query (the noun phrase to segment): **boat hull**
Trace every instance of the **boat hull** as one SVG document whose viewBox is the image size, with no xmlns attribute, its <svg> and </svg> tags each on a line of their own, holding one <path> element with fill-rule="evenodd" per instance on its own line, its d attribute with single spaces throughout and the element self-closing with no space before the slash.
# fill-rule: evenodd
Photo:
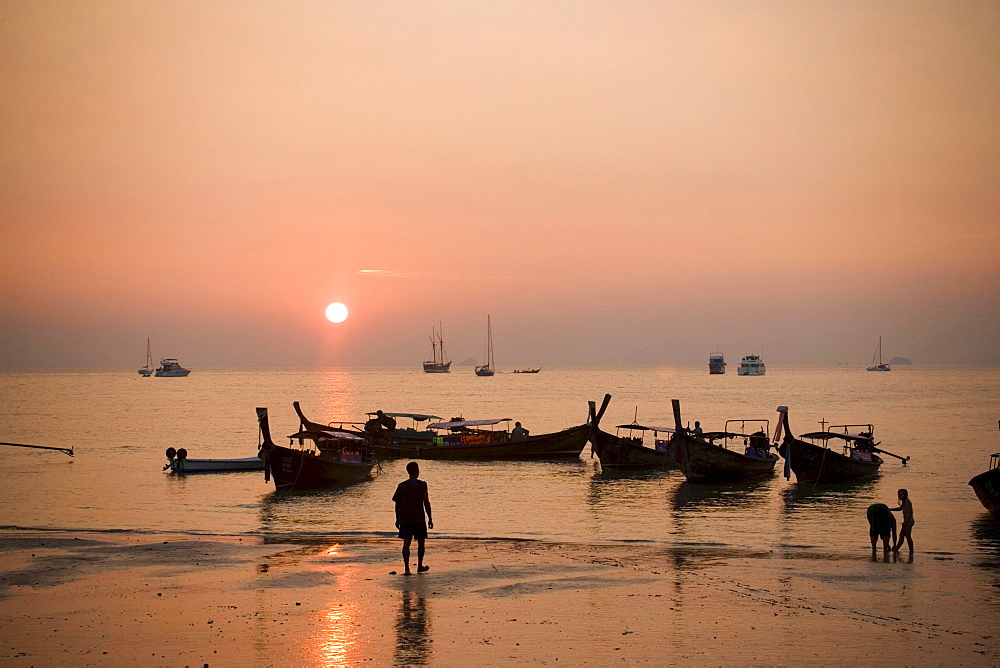
<svg viewBox="0 0 1000 668">
<path fill-rule="evenodd" d="M 556 433 L 533 436 L 517 441 L 507 440 L 505 431 L 496 433 L 504 439 L 478 443 L 438 444 L 424 439 L 416 440 L 396 439 L 389 435 L 385 435 L 374 442 L 374 453 L 381 458 L 400 458 L 442 460 L 569 460 L 578 459 L 590 435 L 590 425 L 580 425 Z"/>
<path fill-rule="evenodd" d="M 375 462 L 371 460 L 358 462 L 340 461 L 337 455 L 316 455 L 304 450 L 294 449 L 276 445 L 261 449 L 259 456 L 264 461 L 265 475 L 273 479 L 276 490 L 285 491 L 296 489 L 312 489 L 347 485 L 369 479 Z"/>
<path fill-rule="evenodd" d="M 972 478 L 969 482 L 983 506 L 996 517 L 1000 518 L 1000 467 L 980 474 Z"/>
<path fill-rule="evenodd" d="M 677 460 L 688 481 L 693 482 L 727 482 L 749 480 L 772 475 L 778 456 L 769 453 L 766 458 L 753 457 L 679 433 L 672 438 L 675 447 Z"/>
<path fill-rule="evenodd" d="M 260 471 L 264 469 L 264 461 L 258 456 L 247 458 L 223 459 L 175 459 L 170 461 L 169 468 L 172 472 L 181 473 L 226 472 L 253 471 Z"/>
<path fill-rule="evenodd" d="M 871 462 L 855 459 L 828 448 L 812 444 L 798 439 L 786 437 L 777 448 L 778 454 L 787 459 L 790 452 L 790 467 L 798 482 L 834 483 L 866 479 L 878 475 L 883 460 L 873 453 Z"/>
<path fill-rule="evenodd" d="M 634 442 L 629 439 L 615 436 L 595 427 L 591 436 L 592 452 L 599 460 L 603 470 L 644 469 L 658 468 L 665 469 L 678 469 L 678 463 L 675 458 L 675 449 L 672 440 L 667 450 L 656 450 Z"/>
<path fill-rule="evenodd" d="M 491 377 L 495 375 L 495 370 L 491 368 L 483 368 L 477 367 L 475 370 L 475 375 L 483 377 Z"/>
<path fill-rule="evenodd" d="M 190 374 L 190 370 L 181 368 L 179 369 L 157 369 L 155 372 L 155 377 L 185 377 Z"/>
<path fill-rule="evenodd" d="M 423 369 L 425 373 L 450 373 L 450 366 L 451 362 L 446 363 L 424 362 L 423 365 Z"/>
</svg>

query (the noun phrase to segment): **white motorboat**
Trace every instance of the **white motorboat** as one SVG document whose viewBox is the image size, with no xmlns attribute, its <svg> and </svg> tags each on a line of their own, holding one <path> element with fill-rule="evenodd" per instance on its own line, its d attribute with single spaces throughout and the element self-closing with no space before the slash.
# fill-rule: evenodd
<svg viewBox="0 0 1000 668">
<path fill-rule="evenodd" d="M 190 374 L 190 370 L 183 368 L 175 358 L 165 358 L 161 360 L 160 365 L 155 372 L 155 377 L 185 377 Z"/>
<path fill-rule="evenodd" d="M 760 356 L 752 354 L 743 357 L 738 370 L 738 376 L 761 376 L 766 374 L 766 368 Z"/>
<path fill-rule="evenodd" d="M 182 448 L 177 450 L 171 447 L 165 452 L 169 462 L 164 466 L 164 470 L 169 470 L 173 473 L 197 473 L 220 472 L 259 471 L 264 470 L 264 461 L 259 457 L 207 459 L 198 459 L 188 458 L 186 449 Z"/>
</svg>

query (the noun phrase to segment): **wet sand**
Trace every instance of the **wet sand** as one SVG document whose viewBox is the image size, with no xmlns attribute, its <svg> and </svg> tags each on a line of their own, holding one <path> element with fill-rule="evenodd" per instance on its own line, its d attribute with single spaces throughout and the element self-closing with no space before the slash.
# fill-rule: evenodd
<svg viewBox="0 0 1000 668">
<path fill-rule="evenodd" d="M 647 663 L 652 664 L 849 664 L 872 663 L 997 665 L 1000 661 L 1000 638 L 994 635 L 1000 614 L 1000 560 L 918 552 L 914 559 L 872 560 L 866 549 L 834 554 L 792 548 L 779 552 L 756 552 L 708 546 L 667 547 L 645 543 L 589 544 L 441 539 L 428 541 L 429 573 L 400 576 L 399 540 L 326 537 L 307 539 L 28 532 L 0 532 L 0 660 L 6 665 L 74 665 L 139 663 L 161 665 L 443 664 L 450 665 Z"/>
</svg>

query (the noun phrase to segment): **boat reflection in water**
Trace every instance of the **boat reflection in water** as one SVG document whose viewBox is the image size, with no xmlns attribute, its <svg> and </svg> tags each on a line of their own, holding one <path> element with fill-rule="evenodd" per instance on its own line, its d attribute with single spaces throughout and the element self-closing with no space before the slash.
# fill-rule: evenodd
<svg viewBox="0 0 1000 668">
<path fill-rule="evenodd" d="M 423 665 L 428 663 L 430 658 L 429 621 L 425 598 L 421 593 L 404 588 L 401 592 L 401 601 L 395 624 L 396 640 L 394 659 L 394 665 Z"/>
<path fill-rule="evenodd" d="M 680 483 L 674 493 L 673 508 L 678 513 L 695 513 L 714 508 L 748 509 L 757 507 L 762 508 L 767 506 L 772 480 L 759 479 L 754 481 L 733 483 L 722 485 L 709 485 L 684 481 Z"/>
<path fill-rule="evenodd" d="M 730 546 L 738 544 L 767 544 L 773 534 L 775 519 L 769 510 L 774 492 L 773 479 L 759 479 L 754 481 L 709 485 L 684 481 L 679 484 L 672 495 L 672 504 L 675 533 L 680 541 L 687 545 L 718 546 Z"/>
<path fill-rule="evenodd" d="M 863 501 L 867 505 L 869 499 L 875 498 L 876 478 L 870 478 L 862 480 L 833 483 L 805 483 L 787 487 L 781 491 L 784 512 L 789 514 L 810 509 L 816 506 L 821 506 L 828 510 L 833 511 L 855 507 Z"/>
</svg>

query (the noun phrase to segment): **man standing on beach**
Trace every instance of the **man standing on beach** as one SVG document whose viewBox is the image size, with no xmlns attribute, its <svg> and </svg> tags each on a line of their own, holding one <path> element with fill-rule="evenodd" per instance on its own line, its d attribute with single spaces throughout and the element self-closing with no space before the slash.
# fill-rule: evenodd
<svg viewBox="0 0 1000 668">
<path fill-rule="evenodd" d="M 399 530 L 399 538 L 403 539 L 402 554 L 405 569 L 404 575 L 411 575 L 409 561 L 411 540 L 417 539 L 418 573 L 430 570 L 423 563 L 428 526 L 433 529 L 432 513 L 428 495 L 428 487 L 426 482 L 418 479 L 420 466 L 415 462 L 409 462 L 406 467 L 410 479 L 400 482 L 392 499 L 395 503 L 396 526 Z"/>
</svg>

